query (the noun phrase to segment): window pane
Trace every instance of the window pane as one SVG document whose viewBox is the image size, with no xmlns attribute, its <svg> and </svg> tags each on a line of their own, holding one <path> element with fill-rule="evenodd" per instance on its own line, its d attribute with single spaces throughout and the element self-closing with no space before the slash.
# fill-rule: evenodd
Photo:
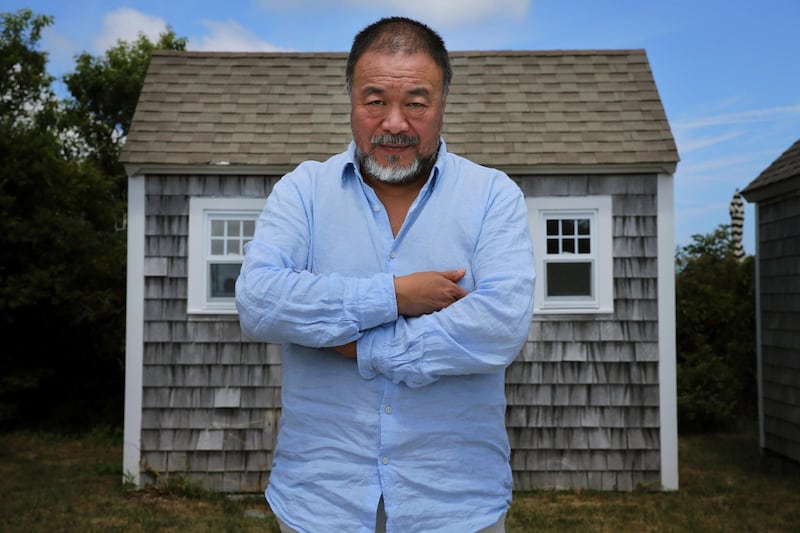
<svg viewBox="0 0 800 533">
<path fill-rule="evenodd" d="M 241 269 L 241 263 L 231 263 L 215 264 L 209 264 L 210 297 L 215 298 L 233 298 L 235 295 L 235 282 Z"/>
<path fill-rule="evenodd" d="M 235 240 L 231 239 L 232 240 L 228 240 L 228 244 L 227 255 L 241 255 L 241 243 L 239 240 Z"/>
<path fill-rule="evenodd" d="M 590 238 L 578 238 L 578 253 L 583 254 L 587 254 L 591 253 L 590 246 Z"/>
<path fill-rule="evenodd" d="M 255 228 L 255 220 L 242 220 L 243 226 L 243 236 L 249 240 L 253 239 Z"/>
<path fill-rule="evenodd" d="M 546 240 L 547 244 L 547 254 L 557 254 L 560 252 L 559 247 L 559 240 L 557 239 L 548 239 Z"/>
<path fill-rule="evenodd" d="M 569 263 L 559 262 L 548 262 L 546 265 L 546 297 L 571 296 L 592 297 L 592 262 Z"/>
<path fill-rule="evenodd" d="M 578 235 L 590 235 L 590 219 L 577 219 L 578 229 Z"/>
<path fill-rule="evenodd" d="M 224 236 L 224 221 L 220 220 L 211 220 L 211 235 L 217 237 Z"/>
<path fill-rule="evenodd" d="M 563 239 L 562 245 L 563 249 L 563 253 L 575 253 L 575 244 L 574 239 Z"/>
<path fill-rule="evenodd" d="M 559 234 L 558 228 L 559 226 L 559 221 L 554 219 L 548 219 L 546 222 L 546 234 L 549 236 L 554 236 Z"/>
<path fill-rule="evenodd" d="M 240 226 L 241 222 L 238 220 L 227 220 L 227 236 L 240 236 Z"/>
<path fill-rule="evenodd" d="M 574 224 L 574 220 L 570 219 L 564 219 L 561 221 L 562 229 L 562 235 L 574 235 L 575 233 Z"/>
<path fill-rule="evenodd" d="M 225 255 L 225 251 L 224 247 L 225 243 L 224 239 L 211 239 L 211 255 Z"/>
</svg>

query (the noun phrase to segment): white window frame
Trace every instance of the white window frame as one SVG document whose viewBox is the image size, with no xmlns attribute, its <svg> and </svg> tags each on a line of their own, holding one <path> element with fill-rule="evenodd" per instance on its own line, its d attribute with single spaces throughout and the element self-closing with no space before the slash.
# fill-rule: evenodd
<svg viewBox="0 0 800 533">
<path fill-rule="evenodd" d="M 545 314 L 588 314 L 613 313 L 613 274 L 612 199 L 610 195 L 574 197 L 569 196 L 549 197 L 526 197 L 530 230 L 533 242 L 536 264 L 537 277 L 535 290 L 534 313 Z M 589 218 L 591 226 L 591 231 L 590 254 L 576 254 L 574 258 L 563 254 L 553 255 L 547 254 L 546 220 L 550 217 L 555 218 Z M 547 297 L 545 288 L 547 281 L 547 263 L 551 261 L 563 261 L 573 259 L 577 262 L 590 262 L 592 266 L 591 287 L 591 297 Z"/>
<path fill-rule="evenodd" d="M 210 294 L 209 265 L 213 263 L 241 263 L 244 257 L 242 249 L 242 255 L 227 255 L 221 261 L 220 256 L 212 256 L 210 252 L 211 236 L 211 220 L 225 218 L 257 219 L 261 212 L 266 201 L 262 198 L 240 197 L 213 198 L 209 197 L 191 197 L 189 204 L 188 251 L 187 314 L 233 314 L 237 313 L 234 297 L 220 298 L 212 298 Z"/>
</svg>

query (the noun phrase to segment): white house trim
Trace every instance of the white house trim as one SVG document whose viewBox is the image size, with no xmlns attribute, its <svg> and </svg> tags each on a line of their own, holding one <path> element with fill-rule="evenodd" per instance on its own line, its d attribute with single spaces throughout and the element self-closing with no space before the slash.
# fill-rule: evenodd
<svg viewBox="0 0 800 533">
<path fill-rule="evenodd" d="M 534 316 L 553 314 L 613 314 L 613 292 L 612 197 L 608 195 L 593 195 L 591 196 L 530 196 L 526 197 L 530 231 L 534 245 L 534 250 L 541 250 L 536 256 L 536 270 L 539 274 L 536 279 L 534 310 Z M 592 241 L 591 261 L 593 266 L 592 283 L 592 296 L 590 300 L 576 299 L 560 301 L 546 298 L 546 244 L 545 217 L 550 214 L 584 216 L 593 220 L 591 237 Z"/>
<path fill-rule="evenodd" d="M 755 307 L 756 329 L 756 341 L 757 405 L 759 447 L 763 450 L 766 445 L 765 436 L 764 415 L 763 377 L 762 326 L 761 297 L 760 252 L 760 238 L 755 238 Z M 758 237 L 759 219 L 759 203 L 754 203 L 754 225 Z"/>
<path fill-rule="evenodd" d="M 126 355 L 123 466 L 124 480 L 133 482 L 138 486 L 140 482 L 140 460 L 142 413 L 144 306 L 145 213 L 145 180 L 143 175 L 129 176 L 128 185 L 127 259 L 126 328 Z"/>
<path fill-rule="evenodd" d="M 207 225 L 207 214 L 243 216 L 250 215 L 256 220 L 264 207 L 265 199 L 260 197 L 199 197 L 195 196 L 190 198 L 189 219 L 188 254 L 187 313 L 191 315 L 209 314 L 218 315 L 224 314 L 233 315 L 238 313 L 234 301 L 211 302 L 207 295 L 208 279 L 207 264 L 206 260 L 208 252 L 207 247 L 209 240 L 209 229 Z M 240 259 L 244 258 L 243 253 Z"/>
<path fill-rule="evenodd" d="M 663 490 L 677 490 L 679 486 L 678 465 L 677 386 L 676 349 L 675 333 L 676 329 L 674 247 L 674 180 L 672 174 L 659 174 L 658 179 L 657 202 L 658 278 L 658 298 L 659 372 L 661 481 Z"/>
</svg>

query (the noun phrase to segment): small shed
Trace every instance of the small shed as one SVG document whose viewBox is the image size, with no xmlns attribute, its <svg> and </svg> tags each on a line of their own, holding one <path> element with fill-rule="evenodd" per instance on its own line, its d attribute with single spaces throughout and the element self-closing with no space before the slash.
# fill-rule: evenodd
<svg viewBox="0 0 800 533">
<path fill-rule="evenodd" d="M 454 73 L 443 130 L 450 151 L 509 173 L 526 195 L 539 275 L 529 341 L 507 372 L 507 418 L 515 489 L 574 488 L 629 490 L 639 487 L 678 488 L 674 283 L 673 176 L 679 156 L 644 50 L 602 50 L 598 51 L 484 51 L 451 53 Z M 324 159 L 345 149 L 350 140 L 349 101 L 344 85 L 345 53 L 218 53 L 157 51 L 153 55 L 122 157 L 129 177 L 126 393 L 124 472 L 138 483 L 147 484 L 174 473 L 193 478 L 209 488 L 225 491 L 262 491 L 268 479 L 280 413 L 281 360 L 279 346 L 253 342 L 241 334 L 231 287 L 242 261 L 242 246 L 252 237 L 254 223 L 274 183 L 304 159 Z"/>
<path fill-rule="evenodd" d="M 758 404 L 760 447 L 800 462 L 800 141 L 799 139 L 753 180 L 742 192 L 747 201 L 755 204 L 756 234 L 756 296 Z"/>
</svg>

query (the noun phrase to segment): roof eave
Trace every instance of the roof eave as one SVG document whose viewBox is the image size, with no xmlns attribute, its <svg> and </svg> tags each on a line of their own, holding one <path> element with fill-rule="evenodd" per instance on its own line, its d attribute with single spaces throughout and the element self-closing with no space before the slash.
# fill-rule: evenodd
<svg viewBox="0 0 800 533">
<path fill-rule="evenodd" d="M 279 175 L 284 175 L 295 168 L 297 164 L 267 165 L 239 164 L 174 164 L 152 163 L 125 163 L 126 173 L 129 177 L 147 175 Z"/>
<path fill-rule="evenodd" d="M 293 170 L 297 164 L 269 165 L 235 164 L 185 164 L 135 163 L 126 163 L 125 168 L 128 176 L 157 175 L 283 175 Z M 497 165 L 500 169 L 510 175 L 518 176 L 527 175 L 564 175 L 587 174 L 596 175 L 607 174 L 664 174 L 673 175 L 676 169 L 676 163 L 649 163 L 645 164 L 614 164 L 592 165 L 567 164 L 561 165 Z"/>
<path fill-rule="evenodd" d="M 535 165 L 505 165 L 500 168 L 510 175 L 564 175 L 587 174 L 598 175 L 621 174 L 674 174 L 678 163 L 637 163 L 633 164 L 603 164 L 587 165 L 583 164 Z"/>
<path fill-rule="evenodd" d="M 796 175 L 782 180 L 753 187 L 753 183 L 740 192 L 749 203 L 758 203 L 762 201 L 786 194 L 793 193 L 797 193 L 800 188 L 800 175 Z"/>
</svg>

